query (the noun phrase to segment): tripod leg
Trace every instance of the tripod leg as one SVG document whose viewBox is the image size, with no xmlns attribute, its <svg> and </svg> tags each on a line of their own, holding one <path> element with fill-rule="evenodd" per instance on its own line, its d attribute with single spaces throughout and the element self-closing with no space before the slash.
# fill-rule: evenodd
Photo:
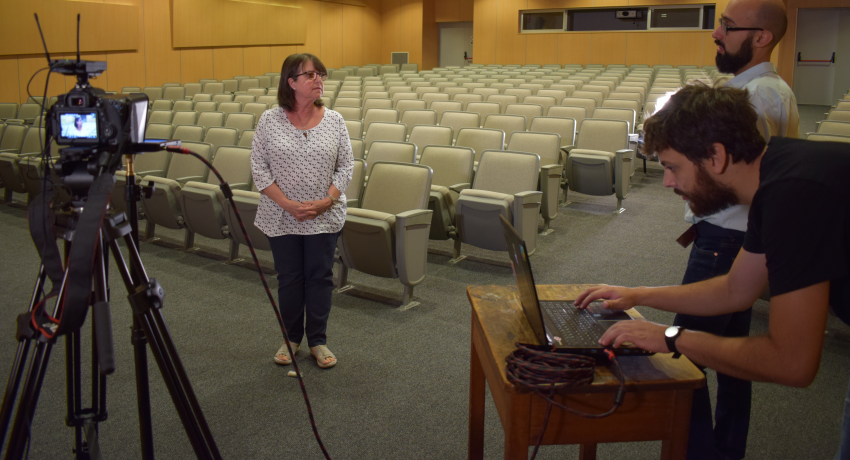
<svg viewBox="0 0 850 460">
<path fill-rule="evenodd" d="M 26 358 L 29 353 L 30 343 L 30 339 L 24 339 L 19 341 L 3 400 L 0 410 L 0 450 L 1 450 L 6 437 L 15 401 L 17 397 L 20 384 L 26 362 Z M 32 312 L 40 300 L 46 279 L 46 271 L 44 265 L 41 265 L 35 287 L 34 287 L 28 312 Z"/>
<path fill-rule="evenodd" d="M 30 363 L 30 369 L 18 409 L 14 421 L 5 458 L 9 460 L 19 460 L 23 458 L 30 436 L 30 428 L 37 404 L 38 397 L 42 386 L 53 344 L 49 343 L 39 342 Z"/>
<path fill-rule="evenodd" d="M 179 416 L 197 457 L 201 459 L 220 459 L 221 457 L 194 393 L 159 310 L 161 299 L 157 300 L 156 295 L 161 295 L 161 288 L 148 278 L 131 235 L 124 235 L 135 280 L 127 266 L 116 240 L 110 243 L 113 256 L 130 295 L 130 301 L 134 311 L 134 315 L 141 325 Z"/>
</svg>

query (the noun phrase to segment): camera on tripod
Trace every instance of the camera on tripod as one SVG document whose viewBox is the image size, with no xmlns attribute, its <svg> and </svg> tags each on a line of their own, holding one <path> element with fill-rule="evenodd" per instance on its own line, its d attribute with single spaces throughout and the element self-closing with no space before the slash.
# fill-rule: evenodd
<svg viewBox="0 0 850 460">
<path fill-rule="evenodd" d="M 66 147 L 60 151 L 60 159 L 56 162 L 54 170 L 75 197 L 84 196 L 94 179 L 101 174 L 112 174 L 121 166 L 121 156 L 131 146 L 144 142 L 145 123 L 148 109 L 148 97 L 143 93 L 108 95 L 102 89 L 91 87 L 88 79 L 99 75 L 106 70 L 106 63 L 101 61 L 53 60 L 50 64 L 50 71 L 77 77 L 78 82 L 73 90 L 59 97 L 47 114 L 47 137 Z"/>
</svg>

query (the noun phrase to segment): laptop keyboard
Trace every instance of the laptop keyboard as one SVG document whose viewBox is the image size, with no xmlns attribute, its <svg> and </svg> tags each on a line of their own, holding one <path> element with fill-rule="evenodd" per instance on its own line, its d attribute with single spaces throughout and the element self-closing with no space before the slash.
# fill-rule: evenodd
<svg viewBox="0 0 850 460">
<path fill-rule="evenodd" d="M 574 346 L 596 348 L 600 347 L 598 340 L 606 330 L 603 327 L 596 323 L 589 312 L 576 309 L 571 302 L 558 302 L 546 301 L 541 303 L 541 307 L 545 310 L 557 329 L 561 339 L 560 345 L 567 346 Z"/>
</svg>

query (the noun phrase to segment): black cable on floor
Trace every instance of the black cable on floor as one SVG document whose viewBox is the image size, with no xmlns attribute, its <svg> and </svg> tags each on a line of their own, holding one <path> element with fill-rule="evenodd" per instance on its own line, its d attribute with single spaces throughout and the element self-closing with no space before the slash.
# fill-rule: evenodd
<svg viewBox="0 0 850 460">
<path fill-rule="evenodd" d="M 274 299 L 265 277 L 245 226 L 233 199 L 233 193 L 229 186 L 213 165 L 204 157 L 183 147 L 169 147 L 165 150 L 175 153 L 191 155 L 197 158 L 205 164 L 216 176 L 220 183 L 220 188 L 232 207 L 240 226 L 241 231 L 245 238 L 261 280 L 278 321 L 293 364 L 297 379 L 300 385 L 307 410 L 312 429 L 317 442 L 325 458 L 329 460 L 331 459 L 322 441 L 317 428 L 307 391 L 295 358 L 290 341 L 278 307 Z"/>
</svg>

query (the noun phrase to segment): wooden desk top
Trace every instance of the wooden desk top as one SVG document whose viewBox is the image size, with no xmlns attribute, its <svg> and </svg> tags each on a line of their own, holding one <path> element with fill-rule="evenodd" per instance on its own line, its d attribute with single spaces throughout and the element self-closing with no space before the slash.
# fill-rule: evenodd
<svg viewBox="0 0 850 460">
<path fill-rule="evenodd" d="M 537 343 L 520 304 L 516 286 L 468 286 L 467 292 L 476 321 L 472 322 L 488 345 L 486 349 L 492 356 L 482 356 L 482 365 L 486 368 L 495 366 L 499 373 L 505 390 L 514 393 L 524 393 L 528 391 L 516 389 L 507 379 L 505 372 L 506 364 L 505 359 L 515 348 L 515 342 Z M 699 388 L 705 384 L 704 374 L 686 358 L 672 359 L 672 354 L 658 354 L 651 356 L 628 356 L 618 357 L 629 391 Z M 589 285 L 537 285 L 539 300 L 574 300 L 584 289 L 593 286 Z M 620 383 L 607 367 L 600 366 L 596 368 L 594 382 L 589 386 L 572 388 L 563 392 L 587 393 L 603 391 L 615 391 Z M 635 318 L 643 318 L 635 309 L 628 311 Z"/>
</svg>

